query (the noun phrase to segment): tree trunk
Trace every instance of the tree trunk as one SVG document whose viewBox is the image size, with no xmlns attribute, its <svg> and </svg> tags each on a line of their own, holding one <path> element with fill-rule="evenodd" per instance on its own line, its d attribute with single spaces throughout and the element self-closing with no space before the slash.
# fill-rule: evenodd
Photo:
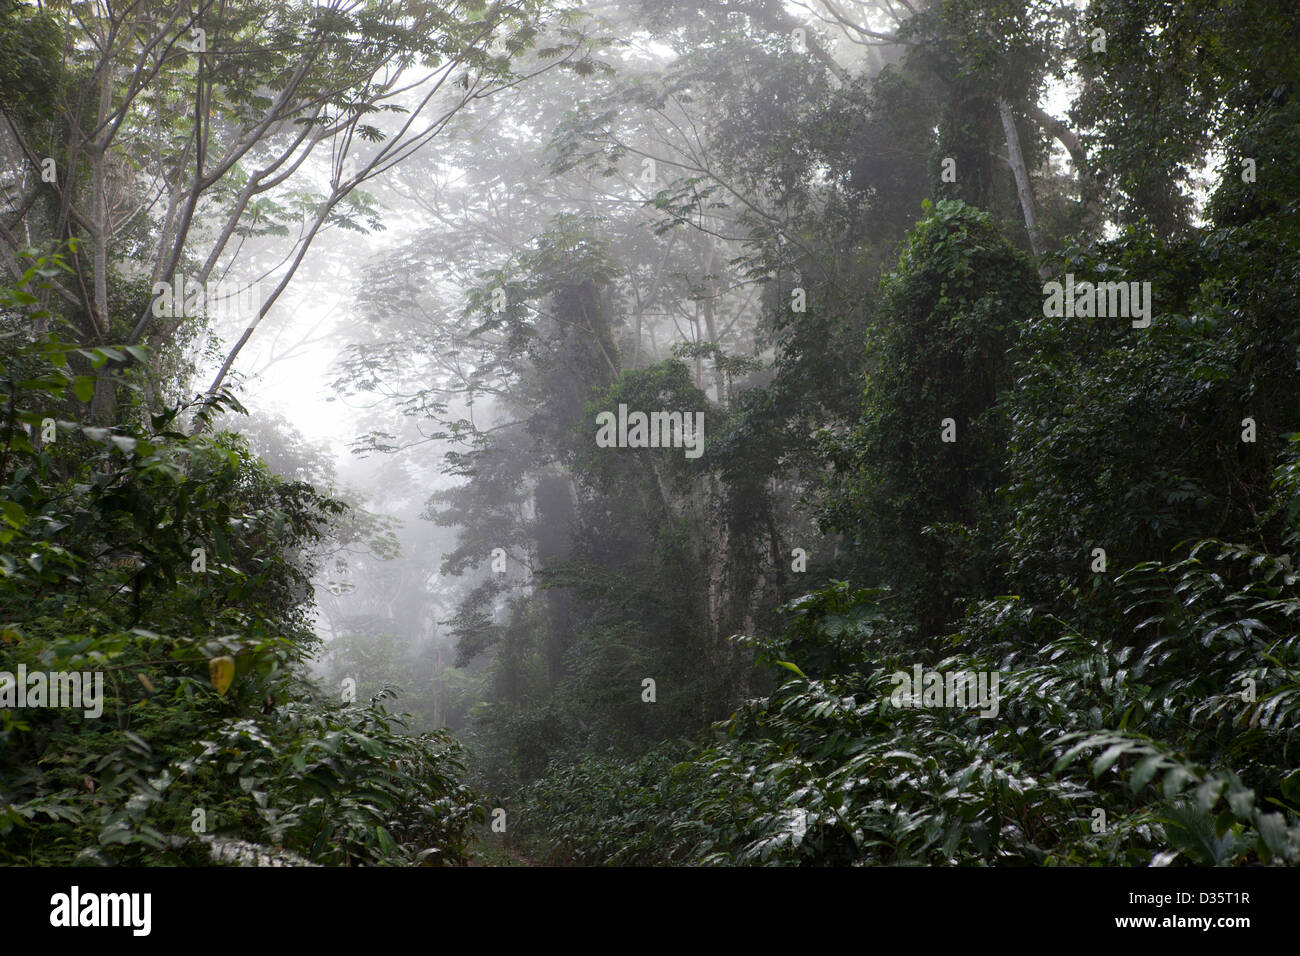
<svg viewBox="0 0 1300 956">
<path fill-rule="evenodd" d="M 1048 271 L 1041 261 L 1044 250 L 1036 219 L 1032 190 L 1011 108 L 1004 97 L 998 97 L 997 104 L 1005 135 L 1009 159 L 1015 179 L 1019 200 L 1032 253 L 1039 260 L 1038 269 L 1040 278 L 1047 278 Z"/>
<path fill-rule="evenodd" d="M 716 400 L 719 406 L 725 408 L 727 404 L 726 381 L 725 374 L 721 366 L 721 348 L 718 335 L 714 311 L 714 296 L 718 287 L 713 275 L 716 260 L 713 242 L 709 238 L 703 261 L 705 296 L 701 302 L 704 320 L 709 342 L 714 348 L 714 374 L 717 393 Z"/>
</svg>

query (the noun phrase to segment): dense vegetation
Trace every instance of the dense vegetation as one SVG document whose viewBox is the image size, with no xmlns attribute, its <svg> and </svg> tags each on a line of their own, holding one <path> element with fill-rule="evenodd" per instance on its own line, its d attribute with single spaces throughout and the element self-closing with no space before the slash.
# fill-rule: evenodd
<svg viewBox="0 0 1300 956">
<path fill-rule="evenodd" d="M 461 859 L 474 810 L 463 782 L 462 750 L 443 732 L 410 738 L 374 702 L 346 707 L 304 684 L 302 664 L 318 642 L 304 614 L 314 547 L 343 503 L 271 474 L 237 434 L 191 435 L 178 431 L 179 406 L 148 416 L 148 425 L 81 426 L 71 417 L 96 386 L 91 376 L 72 374 L 76 359 L 97 367 L 129 356 L 114 349 L 75 349 L 50 332 L 31 340 L 20 328 L 7 331 L 4 343 L 7 448 L 0 462 L 4 525 L 0 531 L 5 671 L 103 673 L 103 697 L 92 709 L 0 709 L 5 798 L 0 837 L 7 861 L 33 864 L 136 863 L 209 863 L 221 859 L 380 863 L 429 857 Z M 57 257 L 37 258 L 4 306 L 30 305 L 41 280 L 68 269 Z M 206 405 L 204 413 L 235 402 L 222 394 Z M 49 316 L 25 309 L 26 320 Z"/>
<path fill-rule="evenodd" d="M 451 69 L 477 70 L 449 110 L 517 81 L 507 52 L 525 49 L 536 30 L 533 4 L 472 8 L 455 17 L 430 4 L 262 3 L 171 4 L 26 3 L 0 2 L 0 108 L 5 113 L 3 258 L 8 274 L 0 290 L 0 503 L 0 678 L 9 697 L 0 711 L 0 862 L 47 865 L 260 863 L 389 864 L 466 862 L 471 827 L 486 814 L 464 781 L 464 750 L 444 729 L 412 734 L 383 705 L 391 690 L 321 687 L 307 665 L 321 643 L 312 622 L 312 579 L 331 552 L 372 539 L 382 553 L 383 524 L 330 487 L 288 478 L 284 445 L 274 472 L 220 416 L 244 411 L 225 384 L 234 359 L 294 276 L 318 232 L 376 225 L 360 183 L 437 134 L 439 122 L 392 100 L 392 82 L 413 65 L 436 87 Z M 244 330 L 223 353 L 211 329 L 229 309 L 228 294 L 253 305 Z M 409 116 L 410 127 L 385 133 L 370 122 L 387 111 Z M 208 389 L 194 396 L 194 376 L 214 361 L 221 366 Z M 384 144 L 363 162 L 347 155 L 353 139 Z M 271 286 L 249 296 L 239 257 Z"/>
<path fill-rule="evenodd" d="M 9 122 L 3 239 L 0 669 L 103 671 L 105 711 L 0 708 L 0 862 L 462 863 L 492 843 L 546 862 L 581 864 L 1239 865 L 1300 863 L 1300 22 L 1283 0 L 1098 0 L 1075 7 L 1028 0 L 782 4 L 768 0 L 618 0 L 577 13 L 558 4 L 323 4 L 197 3 L 169 21 L 0 0 L 0 104 Z M 358 489 L 288 423 L 240 404 L 230 370 L 320 233 L 374 234 L 386 212 L 408 213 L 401 237 L 358 262 L 325 240 L 312 251 L 350 279 L 348 340 L 329 356 L 334 394 L 367 402 L 353 450 L 384 464 Z M 246 325 L 157 314 L 154 282 L 273 274 L 272 293 Z M 619 409 L 703 417 L 702 446 L 610 447 L 597 436 Z M 389 84 L 413 61 L 438 81 L 427 137 Z M 132 72 L 121 57 L 152 39 L 169 49 L 203 23 L 208 46 Z M 1054 309 L 1052 286 L 1110 290 Z M 41 180 L 41 156 L 59 157 L 56 182 Z M 80 43 L 88 23 L 114 42 Z"/>
</svg>

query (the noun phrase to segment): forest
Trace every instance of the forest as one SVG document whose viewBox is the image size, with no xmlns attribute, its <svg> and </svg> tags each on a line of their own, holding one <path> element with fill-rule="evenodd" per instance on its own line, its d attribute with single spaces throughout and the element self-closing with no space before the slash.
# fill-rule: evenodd
<svg viewBox="0 0 1300 956">
<path fill-rule="evenodd" d="M 9 867 L 583 866 L 1281 867 L 1300 860 L 1300 9 L 1279 0 L 0 0 L 0 864 Z"/>
</svg>

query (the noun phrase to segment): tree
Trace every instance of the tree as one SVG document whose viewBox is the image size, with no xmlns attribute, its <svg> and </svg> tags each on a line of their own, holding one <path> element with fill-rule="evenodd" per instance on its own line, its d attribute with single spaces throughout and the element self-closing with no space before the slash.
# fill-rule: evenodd
<svg viewBox="0 0 1300 956">
<path fill-rule="evenodd" d="M 536 2 L 483 4 L 464 13 L 419 0 L 377 6 L 355 0 L 285 3 L 200 1 L 157 11 L 148 4 L 79 3 L 49 10 L 8 3 L 0 49 L 14 49 L 17 37 L 30 30 L 63 55 L 41 83 L 50 104 L 38 114 L 14 100 L 3 105 L 16 189 L 1 236 L 10 270 L 22 246 L 82 237 L 88 257 L 73 254 L 71 278 L 49 287 L 87 345 L 147 345 L 158 359 L 199 316 L 191 285 L 205 289 L 212 277 L 238 276 L 246 284 L 269 280 L 269 291 L 252 305 L 245 330 L 230 348 L 207 393 L 216 394 L 241 349 L 293 278 L 320 229 L 375 222 L 357 189 L 440 135 L 457 112 L 521 81 L 510 61 L 529 47 L 548 8 Z M 297 232 L 292 247 L 261 276 L 241 275 L 236 262 L 247 241 Z M 94 414 L 101 422 L 112 420 L 114 396 L 107 384 L 96 391 Z M 159 314 L 158 289 L 170 289 L 179 275 L 182 300 Z M 569 61 L 579 53 L 576 45 L 537 70 Z"/>
</svg>

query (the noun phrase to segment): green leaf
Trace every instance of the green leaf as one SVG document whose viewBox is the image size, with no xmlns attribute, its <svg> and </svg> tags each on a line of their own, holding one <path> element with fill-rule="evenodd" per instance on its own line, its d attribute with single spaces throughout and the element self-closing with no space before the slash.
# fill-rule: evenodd
<svg viewBox="0 0 1300 956">
<path fill-rule="evenodd" d="M 86 402 L 92 401 L 95 391 L 95 379 L 90 376 L 80 375 L 73 378 L 72 382 L 73 390 L 79 401 Z"/>
<path fill-rule="evenodd" d="M 780 660 L 775 660 L 774 663 L 794 673 L 802 678 L 807 679 L 807 676 L 798 666 L 791 662 Z"/>
<path fill-rule="evenodd" d="M 400 851 L 398 846 L 392 837 L 384 827 L 380 826 L 376 826 L 375 831 L 381 848 L 386 855 L 391 856 L 398 855 Z"/>
<path fill-rule="evenodd" d="M 1229 792 L 1226 797 L 1229 809 L 1236 818 L 1244 822 L 1248 822 L 1253 818 L 1255 795 L 1253 790 L 1245 789 Z"/>
<path fill-rule="evenodd" d="M 1260 842 L 1269 852 L 1272 856 L 1287 860 L 1289 851 L 1286 821 L 1284 815 L 1280 813 L 1259 814 L 1256 826 L 1260 838 Z"/>
<path fill-rule="evenodd" d="M 0 501 L 0 512 L 3 512 L 3 516 L 4 520 L 17 528 L 21 528 L 26 522 L 27 515 L 25 510 L 16 502 L 8 500 Z"/>
<path fill-rule="evenodd" d="M 1109 748 L 1093 763 L 1093 777 L 1099 777 L 1109 769 L 1125 751 L 1129 750 L 1133 745 L 1128 742 L 1121 742 L 1113 745 Z"/>
<path fill-rule="evenodd" d="M 1129 784 L 1133 793 L 1137 793 L 1150 782 L 1159 768 L 1163 759 L 1162 755 L 1156 754 L 1145 757 L 1137 763 L 1129 778 Z"/>
<path fill-rule="evenodd" d="M 1297 770 L 1284 778 L 1281 784 L 1281 789 L 1283 796 L 1289 800 L 1296 801 L 1300 800 L 1300 770 Z"/>
</svg>

